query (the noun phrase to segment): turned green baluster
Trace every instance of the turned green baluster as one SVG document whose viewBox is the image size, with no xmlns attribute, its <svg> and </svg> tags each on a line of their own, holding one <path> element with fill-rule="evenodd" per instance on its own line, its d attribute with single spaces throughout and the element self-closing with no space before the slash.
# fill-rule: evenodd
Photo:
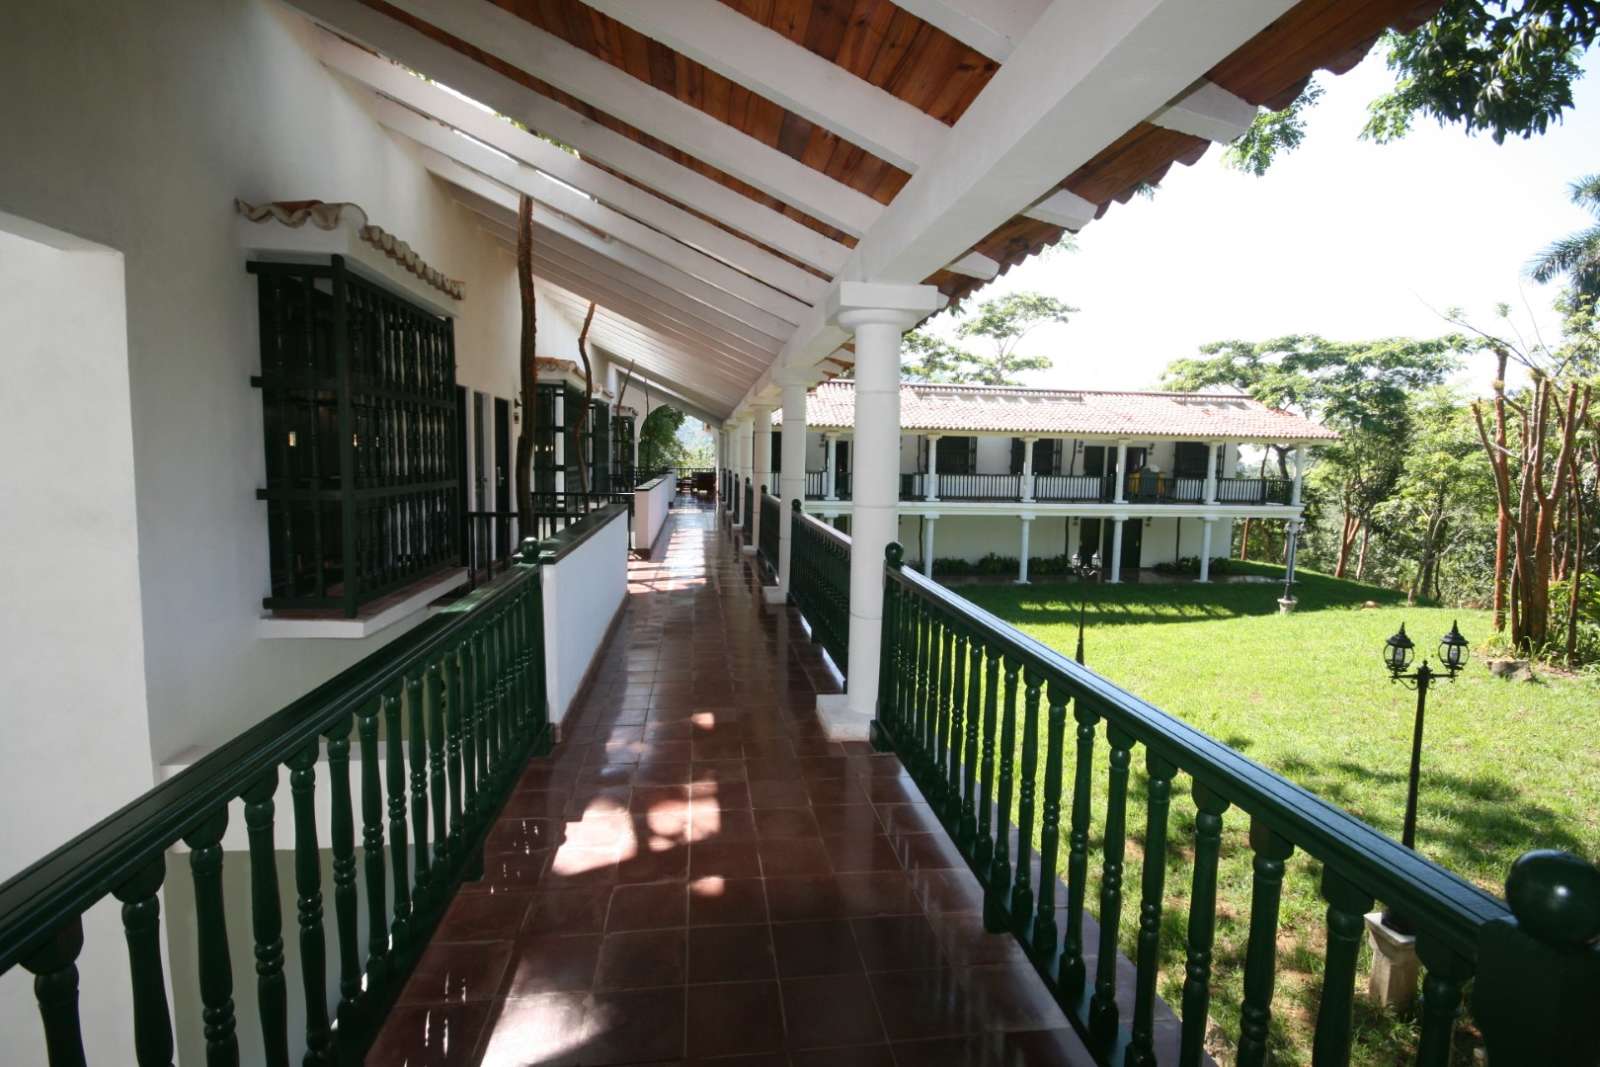
<svg viewBox="0 0 1600 1067">
<path fill-rule="evenodd" d="M 409 882 L 409 852 L 406 813 L 406 780 L 402 731 L 401 702 L 396 693 L 384 696 L 387 785 L 387 805 L 389 820 L 390 853 L 394 887 L 393 952 L 402 952 L 409 947 L 411 939 L 411 908 Z M 392 973 L 397 967 L 391 956 L 388 968 Z"/>
<path fill-rule="evenodd" d="M 1068 889 L 1068 910 L 1059 977 L 1064 993 L 1076 995 L 1083 989 L 1086 979 L 1082 937 L 1088 866 L 1088 847 L 1091 816 L 1091 794 L 1094 746 L 1099 715 L 1079 699 L 1074 706 L 1076 750 L 1070 823 L 1067 879 Z"/>
<path fill-rule="evenodd" d="M 369 703 L 356 713 L 361 756 L 362 796 L 362 844 L 368 915 L 368 951 L 366 967 L 368 989 L 376 993 L 386 985 L 388 973 L 388 916 L 387 912 L 383 822 L 384 812 L 378 739 L 379 723 L 377 703 Z"/>
<path fill-rule="evenodd" d="M 164 880 L 166 859 L 159 853 L 132 878 L 117 887 L 113 893 L 122 904 L 121 915 L 128 947 L 133 1008 L 135 1060 L 139 1067 L 172 1067 L 174 1052 L 174 1043 L 163 969 L 159 892 Z"/>
<path fill-rule="evenodd" d="M 1133 736 L 1108 721 L 1107 730 L 1110 769 L 1100 893 L 1099 935 L 1094 993 L 1090 1005 L 1090 1023 L 1092 1031 L 1103 1039 L 1115 1033 L 1118 1023 L 1118 1008 L 1115 1001 L 1116 985 L 1117 938 L 1122 910 L 1122 884 L 1126 846 L 1126 805 Z"/>
<path fill-rule="evenodd" d="M 1472 960 L 1458 954 L 1423 930 L 1417 936 L 1417 951 L 1424 970 L 1420 1011 L 1421 1031 L 1416 1062 L 1418 1067 L 1448 1067 L 1451 1057 L 1454 1032 L 1461 1003 L 1463 986 L 1473 975 Z"/>
<path fill-rule="evenodd" d="M 1215 928 L 1216 881 L 1224 814 L 1230 803 L 1199 782 L 1194 782 L 1192 791 L 1197 807 L 1194 869 L 1190 900 L 1185 977 L 1182 996 L 1182 1016 L 1179 1067 L 1197 1067 L 1202 1062 L 1210 996 L 1210 977 Z"/>
<path fill-rule="evenodd" d="M 885 574 L 877 715 L 871 726 L 870 740 L 879 751 L 892 749 L 890 735 L 898 736 L 898 719 L 896 707 L 899 642 L 898 623 L 900 592 L 894 577 L 902 562 L 903 550 L 896 542 L 890 542 L 885 548 Z"/>
<path fill-rule="evenodd" d="M 1154 1047 L 1154 1008 L 1157 986 L 1171 782 L 1177 770 L 1173 764 L 1146 749 L 1146 766 L 1148 775 L 1146 840 L 1142 866 L 1141 899 L 1137 940 L 1137 969 L 1131 1037 L 1125 1061 L 1126 1067 L 1152 1067 L 1156 1062 Z"/>
<path fill-rule="evenodd" d="M 471 637 L 473 702 L 476 736 L 477 781 L 479 789 L 488 794 L 490 788 L 489 769 L 491 765 L 492 737 L 491 720 L 487 707 L 487 666 L 484 633 L 480 627 Z M 492 803 L 487 797 L 480 801 L 480 814 L 487 816 Z"/>
<path fill-rule="evenodd" d="M 1059 681 L 1052 679 L 1047 690 L 1046 751 L 1044 793 L 1041 809 L 1040 865 L 1036 911 L 1032 933 L 1032 951 L 1035 961 L 1048 971 L 1055 963 L 1057 931 L 1055 894 L 1060 832 L 1060 802 L 1062 794 L 1067 692 Z"/>
<path fill-rule="evenodd" d="M 44 1032 L 48 1063 L 53 1067 L 86 1067 L 79 1013 L 79 973 L 75 962 L 82 949 L 84 940 L 81 917 L 73 917 L 32 948 L 21 961 L 23 967 L 35 976 L 33 985 Z"/>
<path fill-rule="evenodd" d="M 964 711 L 966 702 L 966 671 L 968 636 L 964 628 L 953 622 L 950 626 L 953 640 L 947 641 L 946 650 L 952 654 L 948 672 L 950 677 L 948 723 L 946 746 L 948 753 L 947 779 L 943 820 L 953 837 L 957 837 L 962 808 L 962 749 L 966 736 Z"/>
<path fill-rule="evenodd" d="M 477 796 L 476 709 L 472 686 L 471 640 L 468 636 L 457 649 L 454 668 L 455 685 L 454 689 L 456 717 L 459 721 L 460 769 L 463 814 L 468 834 L 477 826 L 479 818 L 479 805 Z"/>
<path fill-rule="evenodd" d="M 949 717 L 953 635 L 942 612 L 935 611 L 932 616 L 934 631 L 933 644 L 934 672 L 931 714 L 934 722 L 933 762 L 926 794 L 936 816 L 943 818 L 946 813 L 946 796 L 948 785 L 949 747 Z"/>
<path fill-rule="evenodd" d="M 424 916 L 432 907 L 429 857 L 430 809 L 427 787 L 427 729 L 424 709 L 422 679 L 414 675 L 406 680 L 405 697 L 408 727 L 410 808 L 413 844 L 413 914 Z"/>
<path fill-rule="evenodd" d="M 986 929 L 997 934 L 1010 927 L 1009 893 L 1010 883 L 1010 817 L 1014 780 L 1015 735 L 1019 665 L 1013 657 L 1007 656 L 1004 663 L 1005 680 L 1000 745 L 1000 764 L 996 805 L 996 820 L 994 852 L 984 896 L 984 919 Z"/>
<path fill-rule="evenodd" d="M 996 791 L 995 772 L 995 756 L 998 709 L 998 686 L 1000 650 L 991 644 L 983 650 L 986 658 L 983 691 L 981 776 L 974 853 L 974 864 L 980 878 L 986 882 L 992 863 L 995 849 L 991 833 L 992 806 Z"/>
<path fill-rule="evenodd" d="M 345 714 L 326 732 L 331 795 L 330 842 L 340 968 L 340 998 L 336 1015 L 342 1035 L 347 1036 L 353 1028 L 362 987 L 359 935 L 357 874 L 354 840 L 354 823 L 349 764 L 351 717 Z"/>
<path fill-rule="evenodd" d="M 512 697 L 512 681 L 514 673 L 514 658 L 508 634 L 506 613 L 503 609 L 497 613 L 493 623 L 496 651 L 496 702 L 499 709 L 501 728 L 501 751 L 502 761 L 500 773 L 503 780 L 512 770 L 516 748 L 515 743 L 517 733 L 514 703 Z"/>
<path fill-rule="evenodd" d="M 461 855 L 465 844 L 463 820 L 463 785 L 461 759 L 459 667 L 455 648 L 444 652 L 440 665 L 442 684 L 443 710 L 442 714 L 445 733 L 445 766 L 448 783 L 448 832 L 447 839 L 449 856 L 455 858 Z"/>
<path fill-rule="evenodd" d="M 202 821 L 183 839 L 190 850 L 190 864 L 195 896 L 194 905 L 197 930 L 198 977 L 208 1067 L 236 1067 L 239 1063 L 231 967 L 222 884 L 223 851 L 220 842 L 227 825 L 228 813 L 225 807 Z"/>
<path fill-rule="evenodd" d="M 1034 903 L 1031 878 L 1031 844 L 1033 836 L 1038 755 L 1039 713 L 1041 678 L 1030 662 L 1024 674 L 1024 712 L 1022 728 L 1020 781 L 1018 797 L 1016 867 L 1011 894 L 1010 914 L 1015 934 L 1026 945 L 1032 944 L 1029 937 Z"/>
<path fill-rule="evenodd" d="M 975 633 L 971 636 L 966 680 L 965 751 L 963 759 L 964 782 L 962 789 L 963 803 L 956 837 L 958 846 L 965 856 L 973 857 L 975 848 L 978 771 L 980 752 L 981 677 L 983 651 L 979 636 Z M 982 802 L 988 802 L 986 794 Z"/>
<path fill-rule="evenodd" d="M 1352 1014 L 1358 959 L 1365 914 L 1373 908 L 1374 898 L 1325 865 L 1320 889 L 1328 903 L 1326 963 L 1313 1047 L 1313 1063 L 1318 1067 L 1341 1067 L 1349 1064 L 1352 1026 Z"/>
<path fill-rule="evenodd" d="M 933 672 L 932 655 L 931 622 L 926 602 L 919 597 L 914 608 L 915 643 L 917 660 L 915 686 L 917 701 L 915 736 L 911 772 L 919 787 L 926 787 L 932 758 L 932 676 Z"/>
<path fill-rule="evenodd" d="M 426 671 L 424 704 L 427 729 L 429 784 L 434 832 L 433 858 L 430 867 L 430 882 L 441 885 L 449 868 L 450 844 L 447 818 L 449 800 L 446 779 L 446 751 L 445 724 L 447 697 L 441 663 L 430 663 Z"/>
<path fill-rule="evenodd" d="M 309 1066 L 328 1062 L 331 1039 L 327 1006 L 326 967 L 320 861 L 316 823 L 315 786 L 315 766 L 319 752 L 319 742 L 315 738 L 288 760 L 295 829 L 294 854 L 300 958 L 305 999 L 307 1048 L 303 1062 Z"/>
<path fill-rule="evenodd" d="M 277 784 L 277 768 L 273 767 L 263 773 L 242 793 L 250 862 L 252 927 L 257 978 L 257 993 L 265 1062 L 273 1067 L 286 1067 L 289 1062 L 286 981 L 284 975 L 284 948 L 274 834 L 274 797 Z"/>
<path fill-rule="evenodd" d="M 1241 1011 L 1241 1033 L 1237 1056 L 1240 1067 L 1259 1067 L 1266 1062 L 1272 998 L 1274 989 L 1279 912 L 1285 864 L 1294 846 L 1259 819 L 1252 819 L 1250 840 L 1254 855 L 1250 929 L 1243 982 L 1244 996 Z"/>
</svg>

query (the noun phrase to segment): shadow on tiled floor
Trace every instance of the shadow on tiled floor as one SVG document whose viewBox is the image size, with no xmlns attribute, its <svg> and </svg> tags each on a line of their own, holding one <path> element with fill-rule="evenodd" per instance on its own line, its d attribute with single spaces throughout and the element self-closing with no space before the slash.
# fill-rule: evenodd
<svg viewBox="0 0 1600 1067">
<path fill-rule="evenodd" d="M 486 842 L 486 875 L 455 899 L 367 1061 L 373 1065 L 610 1065 L 712 1061 L 724 1065 L 829 1065 L 1088 1064 L 1090 1060 L 1012 938 L 982 931 L 980 889 L 895 757 L 827 740 L 814 713 L 816 693 L 838 691 L 837 679 L 791 610 L 763 607 L 748 557 L 741 558 L 714 510 L 675 509 L 663 558 L 630 563 L 628 605 L 589 692 L 551 757 L 531 761 Z"/>
</svg>

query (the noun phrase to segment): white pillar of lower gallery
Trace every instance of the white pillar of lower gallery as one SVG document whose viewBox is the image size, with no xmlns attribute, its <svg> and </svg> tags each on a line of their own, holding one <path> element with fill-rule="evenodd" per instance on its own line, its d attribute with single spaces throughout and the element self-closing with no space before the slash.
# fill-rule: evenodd
<svg viewBox="0 0 1600 1067">
<path fill-rule="evenodd" d="M 761 519 L 761 504 L 764 486 L 769 492 L 772 488 L 771 455 L 771 407 L 767 405 L 752 406 L 751 439 L 753 447 L 752 464 L 752 500 L 751 515 L 746 524 L 749 535 L 741 550 L 745 555 L 753 555 L 758 551 Z"/>
<path fill-rule="evenodd" d="M 1028 577 L 1028 571 L 1030 551 L 1030 530 L 1034 515 L 1025 513 L 1020 518 L 1020 551 L 1019 572 L 1017 584 L 1029 584 Z"/>
<path fill-rule="evenodd" d="M 781 389 L 782 419 L 778 495 L 783 507 L 780 514 L 779 567 L 778 586 L 765 589 L 764 595 L 770 603 L 784 603 L 787 599 L 791 582 L 793 511 L 796 500 L 803 504 L 806 488 L 807 393 L 816 378 L 814 373 L 783 369 L 774 376 Z"/>
<path fill-rule="evenodd" d="M 933 578 L 934 564 L 935 528 L 939 518 L 938 514 L 930 514 L 923 517 L 921 556 L 924 575 Z"/>
<path fill-rule="evenodd" d="M 746 513 L 744 487 L 754 479 L 753 416 L 747 412 L 738 423 L 739 483 L 737 490 L 738 507 L 740 521 L 737 525 L 746 532 L 752 528 L 752 516 Z"/>
<path fill-rule="evenodd" d="M 819 696 L 817 709 L 831 740 L 867 739 L 876 711 L 881 651 L 885 549 L 897 537 L 900 441 L 900 346 L 903 332 L 939 307 L 943 298 L 933 286 L 844 282 L 830 294 L 830 319 L 853 333 L 855 345 L 855 390 L 850 571 L 849 668 L 845 694 Z"/>
</svg>

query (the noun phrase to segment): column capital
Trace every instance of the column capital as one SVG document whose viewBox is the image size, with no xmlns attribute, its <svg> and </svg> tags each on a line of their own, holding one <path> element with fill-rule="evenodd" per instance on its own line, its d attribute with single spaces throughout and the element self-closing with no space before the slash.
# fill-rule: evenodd
<svg viewBox="0 0 1600 1067">
<path fill-rule="evenodd" d="M 920 284 L 895 284 L 852 281 L 844 281 L 831 288 L 827 296 L 826 311 L 828 320 L 848 329 L 872 323 L 898 326 L 905 330 L 941 307 L 946 300 L 935 286 Z"/>
</svg>

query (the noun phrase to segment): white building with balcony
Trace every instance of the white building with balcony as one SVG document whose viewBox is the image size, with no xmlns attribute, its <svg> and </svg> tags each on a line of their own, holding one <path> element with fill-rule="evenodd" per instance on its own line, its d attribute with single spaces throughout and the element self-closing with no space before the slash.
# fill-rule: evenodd
<svg viewBox="0 0 1600 1067">
<path fill-rule="evenodd" d="M 1210 559 L 1228 554 L 1234 523 L 1247 518 L 1275 521 L 1299 520 L 1305 449 L 1337 438 L 1328 428 L 1239 394 L 1069 390 L 906 382 L 900 387 L 899 540 L 927 574 L 940 559 L 974 561 L 990 554 L 1017 559 L 1019 581 L 1028 580 L 1028 560 L 1075 555 L 1089 562 L 1098 552 L 1105 580 L 1115 582 L 1142 568 L 1198 557 L 1201 581 L 1208 580 Z M 805 510 L 827 520 L 847 520 L 852 512 L 855 382 L 836 379 L 808 393 Z M 1261 476 L 1260 455 L 1269 445 L 1288 449 L 1291 477 Z"/>
</svg>

